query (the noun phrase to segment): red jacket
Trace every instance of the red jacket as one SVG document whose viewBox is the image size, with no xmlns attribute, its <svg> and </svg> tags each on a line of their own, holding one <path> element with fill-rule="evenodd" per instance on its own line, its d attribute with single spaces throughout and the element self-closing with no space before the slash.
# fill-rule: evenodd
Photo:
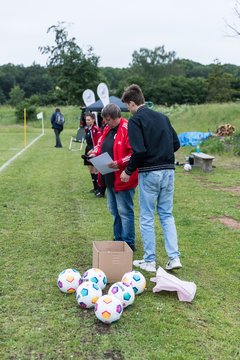
<svg viewBox="0 0 240 360">
<path fill-rule="evenodd" d="M 128 135 L 128 122 L 125 118 L 120 118 L 120 122 L 117 131 L 114 141 L 113 152 L 113 160 L 117 162 L 119 170 L 114 172 L 115 179 L 114 182 L 114 188 L 116 192 L 124 190 L 128 190 L 136 187 L 138 183 L 138 172 L 137 170 L 132 173 L 128 182 L 122 182 L 120 178 L 121 173 L 126 167 L 132 154 L 132 150 L 129 142 Z M 104 129 L 101 137 L 98 142 L 97 146 L 95 146 L 93 153 L 97 156 L 101 154 L 101 148 L 106 136 L 111 129 L 107 124 Z"/>
<path fill-rule="evenodd" d="M 89 128 L 91 136 L 92 142 L 93 142 L 93 146 L 96 146 L 100 137 L 101 137 L 102 133 L 99 127 L 95 125 L 94 125 L 90 128 Z M 88 129 L 86 126 L 85 129 L 86 134 Z"/>
</svg>

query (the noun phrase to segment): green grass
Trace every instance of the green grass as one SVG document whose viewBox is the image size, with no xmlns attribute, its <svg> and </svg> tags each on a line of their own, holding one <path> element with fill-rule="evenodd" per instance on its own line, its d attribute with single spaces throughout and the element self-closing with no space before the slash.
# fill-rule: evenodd
<svg viewBox="0 0 240 360">
<path fill-rule="evenodd" d="M 24 138 L 24 130 L 23 126 L 17 125 L 13 125 L 11 126 L 0 126 L 0 166 L 2 165 L 25 147 Z M 26 134 L 26 145 L 28 145 L 37 137 L 41 134 L 41 130 L 31 127 L 27 127 Z"/>
<path fill-rule="evenodd" d="M 80 107 L 74 106 L 64 106 L 60 108 L 65 117 L 65 128 L 70 128 L 77 129 L 79 125 L 80 114 L 81 112 Z M 0 126 L 8 125 L 12 125 L 16 123 L 15 109 L 9 106 L 4 105 L 0 105 Z M 47 129 L 51 127 L 50 118 L 52 113 L 56 108 L 53 106 L 48 106 L 42 107 L 37 108 L 37 112 L 43 112 L 44 121 L 44 125 Z M 42 125 L 41 120 L 34 120 L 36 121 L 27 121 L 27 125 L 33 127 L 41 128 Z M 23 119 L 22 122 L 18 122 L 18 125 L 23 126 Z"/>
<path fill-rule="evenodd" d="M 3 125 L 11 125 L 16 123 L 15 113 L 15 109 L 9 106 L 4 105 L 0 105 L 0 124 Z"/>
<path fill-rule="evenodd" d="M 178 133 L 188 131 L 200 131 L 207 132 L 208 130 L 215 132 L 220 125 L 228 123 L 234 125 L 240 131 L 240 107 L 238 103 L 225 103 L 223 104 L 186 105 L 168 107 L 160 106 L 155 106 L 154 109 L 161 111 L 169 116 L 174 127 Z M 65 124 L 65 128 L 71 128 L 76 129 L 79 125 L 79 119 L 81 111 L 79 106 L 62 106 L 61 109 L 65 117 L 66 122 Z M 1 105 L 0 108 L 0 125 L 8 125 L 13 124 L 16 122 L 14 109 L 8 106 Z M 53 106 L 38 107 L 36 112 L 43 112 L 46 128 L 50 128 L 50 119 L 51 115 L 54 110 Z M 41 121 L 38 120 L 31 122 L 31 126 L 37 127 L 41 127 Z M 125 116 L 129 117 L 129 113 L 126 113 Z"/>
<path fill-rule="evenodd" d="M 220 125 L 226 124 L 230 124 L 235 126 L 237 130 L 240 130 L 240 107 L 238 103 L 226 103 L 224 104 L 213 104 L 195 105 L 190 105 L 174 106 L 169 108 L 163 107 L 155 107 L 159 110 L 164 112 L 169 116 L 174 127 L 178 133 L 188 131 L 201 131 L 205 132 L 210 131 L 215 133 L 217 129 Z"/>
<path fill-rule="evenodd" d="M 69 151 L 68 146 L 73 130 L 66 128 L 62 135 L 63 149 L 54 149 L 54 132 L 48 128 L 43 137 L 0 174 L 0 206 L 1 282 L 1 334 L 0 353 L 3 360 L 27 359 L 126 360 L 153 359 L 160 360 L 239 359 L 239 267 L 240 231 L 222 225 L 217 218 L 221 216 L 229 216 L 240 222 L 239 205 L 239 192 L 222 191 L 227 188 L 240 186 L 240 174 L 239 157 L 225 156 L 216 156 L 214 171 L 205 174 L 197 168 L 186 174 L 181 166 L 176 168 L 176 183 L 174 212 L 182 257 L 183 269 L 173 273 L 181 279 L 195 282 L 197 286 L 196 296 L 192 304 L 179 302 L 176 293 L 165 292 L 153 294 L 152 289 L 154 284 L 150 282 L 150 274 L 143 272 L 147 280 L 147 290 L 136 298 L 135 303 L 124 311 L 121 320 L 109 326 L 99 323 L 92 310 L 83 310 L 79 308 L 73 294 L 65 295 L 58 290 L 56 283 L 59 272 L 68 267 L 75 267 L 82 273 L 92 265 L 92 240 L 112 240 L 112 219 L 107 209 L 106 199 L 97 199 L 88 192 L 91 187 L 90 177 L 78 151 Z M 157 264 L 164 266 L 167 260 L 160 226 L 156 217 L 157 249 Z M 143 253 L 138 223 L 140 209 L 135 195 L 137 250 L 133 258 L 141 258 Z M 182 148 L 176 155 L 180 162 L 184 161 L 186 149 Z M 179 130 L 184 128 L 185 119 L 178 114 Z"/>
</svg>

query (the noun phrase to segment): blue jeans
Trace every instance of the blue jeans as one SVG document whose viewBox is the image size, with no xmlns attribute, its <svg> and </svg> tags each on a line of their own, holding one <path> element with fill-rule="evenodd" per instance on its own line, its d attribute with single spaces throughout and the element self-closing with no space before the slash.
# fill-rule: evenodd
<svg viewBox="0 0 240 360">
<path fill-rule="evenodd" d="M 113 188 L 107 186 L 107 192 L 108 208 L 114 219 L 113 226 L 114 240 L 119 241 L 124 241 L 131 245 L 135 245 L 135 237 L 134 214 L 134 205 L 133 200 L 135 189 L 132 189 L 123 191 L 115 192 Z"/>
<path fill-rule="evenodd" d="M 154 213 L 156 208 L 163 231 L 165 249 L 170 260 L 180 256 L 180 253 L 178 249 L 178 241 L 174 218 L 172 214 L 174 187 L 174 170 L 161 170 L 159 171 L 154 171 L 139 173 L 139 193 L 140 215 L 140 227 L 144 251 L 144 260 L 147 262 L 151 262 L 156 260 L 156 240 L 154 226 Z"/>
<path fill-rule="evenodd" d="M 62 144 L 60 138 L 60 134 L 62 130 L 56 129 L 54 127 L 54 131 L 56 139 L 56 143 L 55 147 L 62 147 Z"/>
</svg>

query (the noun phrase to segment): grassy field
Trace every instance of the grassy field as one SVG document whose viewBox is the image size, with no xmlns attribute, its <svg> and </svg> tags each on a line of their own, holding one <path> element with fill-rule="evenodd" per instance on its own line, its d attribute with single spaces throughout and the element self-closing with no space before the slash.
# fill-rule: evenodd
<svg viewBox="0 0 240 360">
<path fill-rule="evenodd" d="M 155 106 L 155 109 L 163 112 L 169 116 L 173 125 L 178 133 L 188 131 L 210 131 L 215 132 L 218 127 L 223 124 L 229 123 L 235 126 L 239 131 L 240 127 L 240 105 L 237 103 L 228 103 L 224 104 L 214 104 L 173 106 L 169 108 L 161 106 Z M 60 107 L 65 117 L 66 122 L 65 124 L 65 128 L 70 128 L 77 129 L 81 111 L 79 107 L 68 106 Z M 5 125 L 10 125 L 16 122 L 14 109 L 7 106 L 0 106 L 0 126 Z M 50 119 L 51 115 L 54 110 L 54 107 L 39 107 L 36 112 L 43 112 L 46 128 L 50 128 Z M 29 124 L 32 126 L 37 127 L 41 127 L 41 121 L 37 120 Z M 129 113 L 125 113 L 124 116 L 129 117 Z"/>
<path fill-rule="evenodd" d="M 73 124 L 65 129 L 62 135 L 63 149 L 54 149 L 54 133 L 47 125 L 46 134 L 20 157 L 0 174 L 1 311 L 0 355 L 3 360 L 53 359 L 96 360 L 112 359 L 117 360 L 165 360 L 240 359 L 239 338 L 239 272 L 240 230 L 222 224 L 219 219 L 223 217 L 240 222 L 239 202 L 240 186 L 240 157 L 216 156 L 214 170 L 208 174 L 195 169 L 188 173 L 180 166 L 176 167 L 176 182 L 174 214 L 178 232 L 183 268 L 173 274 L 184 280 L 193 281 L 197 284 L 196 297 L 191 304 L 179 302 L 176 293 L 165 292 L 153 294 L 152 289 L 154 284 L 150 282 L 150 274 L 143 272 L 147 280 L 147 290 L 136 298 L 135 303 L 124 311 L 121 320 L 109 326 L 100 323 L 92 311 L 79 308 L 73 294 L 65 295 L 58 290 L 56 283 L 59 272 L 70 267 L 75 267 L 82 273 L 92 265 L 92 240 L 112 240 L 112 218 L 108 212 L 105 199 L 97 199 L 88 191 L 91 187 L 90 177 L 80 156 L 81 151 L 68 151 L 70 137 L 78 126 L 77 116 L 69 113 Z M 217 105 L 207 108 L 201 107 L 170 109 L 170 116 L 177 131 L 206 131 L 226 122 L 240 127 L 240 112 L 234 103 L 232 113 L 229 105 L 221 105 L 214 115 Z M 164 266 L 167 260 L 160 226 L 156 218 L 157 246 L 157 265 Z M 137 247 L 134 259 L 141 258 L 143 254 L 138 222 L 139 210 L 136 192 L 135 200 Z M 190 149 L 181 148 L 176 157 L 181 163 Z M 8 145 L 6 133 L 1 139 L 1 148 Z M 1 135 L 5 124 L 0 127 Z"/>
</svg>

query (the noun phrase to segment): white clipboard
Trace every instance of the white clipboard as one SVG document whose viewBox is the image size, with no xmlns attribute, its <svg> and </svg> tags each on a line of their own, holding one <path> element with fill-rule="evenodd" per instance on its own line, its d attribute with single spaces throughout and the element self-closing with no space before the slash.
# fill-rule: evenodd
<svg viewBox="0 0 240 360">
<path fill-rule="evenodd" d="M 98 171 L 103 175 L 116 171 L 118 171 L 118 169 L 109 168 L 108 165 L 113 162 L 113 160 L 107 152 L 106 152 L 96 157 L 89 158 L 89 160 Z"/>
</svg>

